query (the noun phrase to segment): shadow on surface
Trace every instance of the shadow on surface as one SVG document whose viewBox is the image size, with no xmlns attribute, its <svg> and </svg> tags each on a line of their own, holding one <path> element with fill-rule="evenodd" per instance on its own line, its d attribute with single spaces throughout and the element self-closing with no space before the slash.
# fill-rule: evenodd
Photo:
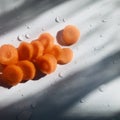
<svg viewBox="0 0 120 120">
<path fill-rule="evenodd" d="M 25 23 L 26 22 L 32 21 L 31 20 L 36 18 L 37 16 L 46 11 L 49 10 L 54 7 L 64 2 L 63 0 L 25 0 L 25 2 L 20 6 L 19 7 L 12 10 L 6 13 L 1 15 L 0 18 L 0 35 L 13 29 Z"/>
<path fill-rule="evenodd" d="M 37 105 L 32 111 L 32 115 L 31 120 L 40 120 L 38 119 L 47 120 L 52 119 L 59 120 L 61 115 L 67 110 L 71 107 L 77 102 L 92 91 L 101 85 L 107 83 L 111 81 L 120 75 L 120 64 L 115 64 L 113 63 L 113 59 L 117 57 L 118 58 L 120 59 L 120 51 L 118 52 L 105 58 L 99 62 L 81 71 L 79 71 L 65 78 L 47 89 L 46 90 L 42 95 L 38 93 L 28 98 L 13 104 L 5 108 L 0 110 L 0 119 L 4 119 L 6 120 L 11 116 L 17 115 L 16 114 L 20 111 L 15 111 L 17 110 L 16 105 L 28 104 L 33 103 L 31 102 L 36 101 Z M 95 119 L 98 120 L 100 119 Z"/>
</svg>

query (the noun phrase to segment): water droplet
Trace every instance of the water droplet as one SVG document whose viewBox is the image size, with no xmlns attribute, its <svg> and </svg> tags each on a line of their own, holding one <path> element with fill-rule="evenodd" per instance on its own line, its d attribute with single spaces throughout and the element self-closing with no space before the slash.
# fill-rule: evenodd
<svg viewBox="0 0 120 120">
<path fill-rule="evenodd" d="M 106 21 L 106 20 L 102 20 L 103 23 L 108 21 Z"/>
<path fill-rule="evenodd" d="M 104 87 L 106 86 L 102 85 L 97 89 L 101 92 L 105 91 L 104 90 Z"/>
<path fill-rule="evenodd" d="M 17 119 L 18 120 L 29 120 L 32 114 L 32 112 L 30 111 L 22 111 L 22 112 L 18 114 Z"/>
<path fill-rule="evenodd" d="M 27 29 L 30 29 L 30 26 L 26 25 L 25 25 Z"/>
<path fill-rule="evenodd" d="M 27 29 L 30 29 L 29 25 L 28 27 L 27 25 Z"/>
<path fill-rule="evenodd" d="M 24 40 L 24 36 L 22 35 L 20 35 L 17 37 L 18 41 L 23 41 Z"/>
<path fill-rule="evenodd" d="M 31 106 L 32 110 L 33 109 L 36 107 L 36 103 L 32 103 Z"/>
<path fill-rule="evenodd" d="M 45 31 L 45 27 L 44 27 L 40 30 Z"/>
<path fill-rule="evenodd" d="M 84 103 L 85 101 L 86 100 L 82 99 L 81 98 L 80 103 Z"/>
<path fill-rule="evenodd" d="M 63 74 L 61 73 L 60 73 L 57 75 L 61 78 L 63 78 Z"/>
<path fill-rule="evenodd" d="M 29 34 L 25 34 L 25 38 L 29 39 L 30 37 L 30 35 Z"/>
<path fill-rule="evenodd" d="M 63 22 L 66 22 L 66 20 L 67 19 L 63 18 Z"/>
<path fill-rule="evenodd" d="M 59 16 L 58 16 L 55 18 L 55 22 L 59 23 L 63 21 L 61 17 Z"/>
</svg>

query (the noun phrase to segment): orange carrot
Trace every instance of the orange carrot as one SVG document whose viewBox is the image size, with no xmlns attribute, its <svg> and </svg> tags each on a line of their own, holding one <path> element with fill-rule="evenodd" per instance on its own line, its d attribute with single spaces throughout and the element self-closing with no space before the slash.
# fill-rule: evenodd
<svg viewBox="0 0 120 120">
<path fill-rule="evenodd" d="M 27 60 L 22 60 L 24 61 L 20 61 L 16 64 L 22 69 L 23 73 L 23 81 L 26 81 L 34 78 L 35 76 L 36 71 L 35 67 L 33 63 Z"/>
<path fill-rule="evenodd" d="M 66 46 L 67 45 L 71 45 L 77 42 L 80 36 L 80 32 L 78 28 L 73 25 L 68 25 L 63 29 L 62 36 L 63 40 Z"/>
<path fill-rule="evenodd" d="M 33 59 L 36 59 L 37 57 L 42 55 L 43 53 L 44 48 L 42 44 L 37 40 L 32 41 L 31 43 L 33 47 Z"/>
<path fill-rule="evenodd" d="M 31 59 L 33 56 L 33 46 L 29 43 L 25 42 L 21 42 L 21 43 L 18 48 L 19 59 L 22 60 L 31 60 Z"/>
<path fill-rule="evenodd" d="M 58 64 L 65 64 L 69 63 L 72 59 L 73 57 L 73 53 L 71 49 L 69 48 L 63 48 L 61 54 L 58 59 Z"/>
<path fill-rule="evenodd" d="M 8 67 L 7 65 L 3 71 L 2 77 L 3 76 L 2 82 L 6 84 L 7 85 L 12 86 L 16 85 L 22 81 L 23 77 L 23 73 L 20 67 L 16 65 L 8 65 Z"/>
<path fill-rule="evenodd" d="M 0 63 L 5 65 L 14 64 L 18 61 L 18 54 L 17 50 L 14 46 L 9 44 L 4 44 L 6 45 L 2 45 L 0 48 Z"/>
<path fill-rule="evenodd" d="M 51 49 L 52 48 L 54 43 L 54 39 L 52 35 L 48 33 L 43 33 L 43 35 L 42 33 L 38 39 L 44 47 L 44 49 L 45 51 Z"/>
<path fill-rule="evenodd" d="M 61 54 L 62 50 L 62 48 L 58 45 L 54 45 L 51 50 L 48 51 L 48 53 L 53 55 L 56 59 L 57 60 L 58 60 Z"/>
<path fill-rule="evenodd" d="M 57 66 L 57 61 L 53 55 L 49 54 L 45 54 L 42 56 L 38 57 L 37 62 L 37 63 L 39 67 L 40 71 L 46 74 L 50 74 L 50 73 L 54 72 Z"/>
<path fill-rule="evenodd" d="M 0 72 L 1 74 L 5 66 L 1 64 L 0 65 Z"/>
</svg>

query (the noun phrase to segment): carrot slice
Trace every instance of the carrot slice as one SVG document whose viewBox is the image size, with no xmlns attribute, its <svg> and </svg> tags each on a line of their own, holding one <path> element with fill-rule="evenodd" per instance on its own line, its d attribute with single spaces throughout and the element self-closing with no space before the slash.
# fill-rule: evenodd
<svg viewBox="0 0 120 120">
<path fill-rule="evenodd" d="M 45 51 L 51 49 L 53 47 L 54 43 L 54 39 L 52 35 L 48 33 L 43 33 L 43 35 L 42 33 L 38 39 L 44 47 L 44 49 Z"/>
<path fill-rule="evenodd" d="M 16 65 L 8 65 L 8 67 L 7 65 L 3 71 L 2 77 L 3 76 L 2 82 L 6 84 L 7 85 L 12 86 L 16 85 L 22 81 L 23 77 L 23 73 L 20 67 Z"/>
<path fill-rule="evenodd" d="M 17 65 L 22 69 L 23 73 L 23 81 L 26 81 L 34 78 L 35 76 L 36 71 L 35 67 L 33 63 L 27 60 L 22 60 L 24 61 L 19 61 Z"/>
<path fill-rule="evenodd" d="M 2 73 L 2 72 L 5 67 L 4 65 L 0 64 L 0 73 Z"/>
<path fill-rule="evenodd" d="M 22 60 L 31 60 L 31 59 L 33 55 L 33 46 L 29 43 L 25 42 L 21 42 L 21 43 L 18 48 L 19 59 Z"/>
<path fill-rule="evenodd" d="M 69 48 L 63 48 L 61 54 L 58 59 L 58 64 L 66 64 L 70 62 L 72 60 L 73 56 L 73 51 Z"/>
<path fill-rule="evenodd" d="M 78 28 L 73 25 L 68 25 L 63 29 L 62 36 L 63 40 L 66 46 L 67 45 L 71 45 L 77 42 L 80 36 L 80 32 Z"/>
<path fill-rule="evenodd" d="M 14 46 L 9 44 L 4 44 L 6 45 L 2 45 L 0 48 L 0 63 L 6 65 L 13 64 L 17 63 L 18 59 L 18 54 L 17 50 Z"/>
<path fill-rule="evenodd" d="M 37 63 L 39 67 L 40 71 L 46 74 L 50 74 L 50 73 L 54 72 L 57 66 L 57 61 L 53 55 L 49 54 L 45 54 L 42 56 L 38 57 L 37 62 Z"/>
<path fill-rule="evenodd" d="M 42 44 L 37 40 L 32 41 L 31 43 L 33 47 L 33 59 L 36 59 L 37 57 L 42 55 L 43 53 L 44 48 Z"/>
<path fill-rule="evenodd" d="M 53 55 L 56 59 L 57 60 L 58 60 L 61 54 L 62 50 L 62 48 L 58 45 L 54 45 L 51 50 L 48 51 L 48 53 Z"/>
</svg>

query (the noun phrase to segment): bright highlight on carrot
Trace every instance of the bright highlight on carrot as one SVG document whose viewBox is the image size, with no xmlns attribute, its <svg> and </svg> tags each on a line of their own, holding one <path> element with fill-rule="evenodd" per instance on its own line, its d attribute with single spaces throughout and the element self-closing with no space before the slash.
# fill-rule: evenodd
<svg viewBox="0 0 120 120">
<path fill-rule="evenodd" d="M 54 37 L 49 33 L 42 33 L 37 40 L 33 40 L 29 43 L 24 41 L 20 43 L 20 45 L 16 49 L 13 45 L 7 44 L 5 44 L 0 47 L 0 77 L 2 77 L 2 82 L 9 86 L 13 86 L 19 84 L 17 83 L 24 82 L 30 80 L 36 79 L 36 75 L 37 77 L 38 73 L 47 74 L 45 75 L 52 73 L 56 70 L 57 66 L 57 64 L 62 65 L 66 64 L 72 61 L 73 57 L 73 53 L 72 49 L 68 48 L 63 48 L 59 45 L 55 44 L 54 43 Z M 68 46 L 73 44 L 77 42 L 80 36 L 80 32 L 79 32 L 78 28 L 72 25 L 68 25 L 62 30 L 58 32 L 60 33 L 59 36 L 60 40 L 62 40 L 63 44 L 60 44 L 63 45 Z"/>
<path fill-rule="evenodd" d="M 6 65 L 13 64 L 17 63 L 18 59 L 18 54 L 17 50 L 14 46 L 9 44 L 4 44 L 6 45 L 2 45 L 0 48 L 0 64 Z"/>
<path fill-rule="evenodd" d="M 23 74 L 22 70 L 19 66 L 15 65 L 8 65 L 3 71 L 3 75 L 2 73 L 3 77 L 2 82 L 7 85 L 9 86 L 13 86 L 16 85 L 21 82 L 23 78 Z"/>
</svg>

